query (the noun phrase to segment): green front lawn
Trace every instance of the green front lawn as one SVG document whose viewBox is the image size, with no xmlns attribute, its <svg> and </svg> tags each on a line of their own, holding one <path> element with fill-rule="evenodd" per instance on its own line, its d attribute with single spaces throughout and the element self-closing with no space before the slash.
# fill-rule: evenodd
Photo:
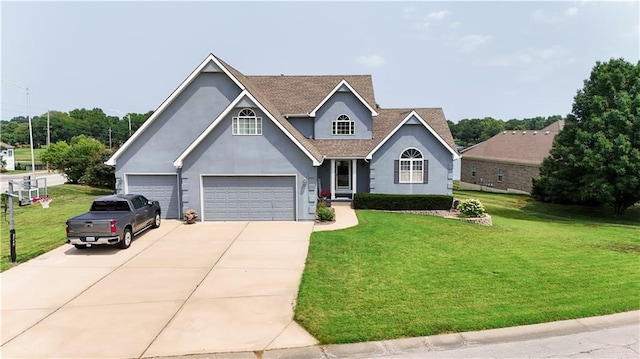
<svg viewBox="0 0 640 359">
<path fill-rule="evenodd" d="M 359 226 L 341 231 L 313 233 L 294 318 L 323 343 L 344 343 L 428 335 L 522 325 L 640 309 L 640 207 L 631 208 L 624 216 L 610 220 L 583 208 L 537 204 L 526 197 L 467 192 L 456 192 L 456 198 L 480 198 L 494 219 L 492 228 L 436 217 L 367 211 L 358 211 Z"/>
<path fill-rule="evenodd" d="M 88 210 L 93 199 L 103 195 L 112 194 L 113 190 L 98 189 L 86 186 L 65 184 L 48 188 L 48 193 L 53 199 L 48 209 L 43 209 L 41 205 L 37 203 L 22 207 L 18 206 L 17 200 L 14 200 L 16 237 L 16 244 L 17 262 L 21 263 L 55 248 L 66 242 L 65 223 L 67 219 L 82 213 Z M 8 222 L 8 216 L 3 207 L 2 214 L 2 224 L 0 232 L 0 271 L 10 268 L 10 251 Z"/>
</svg>

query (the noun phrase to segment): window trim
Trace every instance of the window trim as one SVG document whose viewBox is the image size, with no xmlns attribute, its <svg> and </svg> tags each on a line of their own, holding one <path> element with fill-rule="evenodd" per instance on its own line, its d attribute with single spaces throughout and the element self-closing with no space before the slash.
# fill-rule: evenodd
<svg viewBox="0 0 640 359">
<path fill-rule="evenodd" d="M 348 115 L 344 114 L 340 114 L 332 123 L 332 135 L 337 136 L 353 136 L 355 133 L 355 121 L 351 119 Z M 350 133 L 338 133 L 338 124 L 344 124 L 347 123 L 348 125 L 348 132 Z"/>
<path fill-rule="evenodd" d="M 232 135 L 237 136 L 261 136 L 263 131 L 262 130 L 262 118 L 256 115 L 255 111 L 250 108 L 243 108 L 238 112 L 238 116 L 234 116 L 232 119 Z M 242 133 L 240 130 L 242 129 L 248 129 L 252 131 L 249 133 Z M 246 124 L 242 123 L 247 127 L 241 126 L 240 122 L 243 120 L 248 121 Z"/>
<path fill-rule="evenodd" d="M 399 159 L 398 171 L 398 182 L 402 184 L 409 183 L 411 184 L 424 183 L 425 162 L 424 157 L 422 153 L 418 148 L 410 147 L 401 152 Z M 403 173 L 409 173 L 409 180 L 403 180 Z M 413 156 L 417 153 L 421 157 L 403 157 L 405 153 L 409 156 Z M 408 166 L 409 169 L 403 170 L 403 163 Z M 415 178 L 417 173 L 420 173 L 419 180 Z M 408 151 L 414 151 L 412 154 Z M 419 163 L 419 169 L 416 168 Z"/>
</svg>

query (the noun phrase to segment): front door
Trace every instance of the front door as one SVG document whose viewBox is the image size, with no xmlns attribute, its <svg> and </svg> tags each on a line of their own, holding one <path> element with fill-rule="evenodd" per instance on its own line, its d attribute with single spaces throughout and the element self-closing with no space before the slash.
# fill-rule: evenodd
<svg viewBox="0 0 640 359">
<path fill-rule="evenodd" d="M 343 191 L 347 191 L 347 192 L 351 190 L 351 160 L 336 160 L 336 167 L 335 171 L 336 175 L 336 190 L 339 192 Z"/>
</svg>

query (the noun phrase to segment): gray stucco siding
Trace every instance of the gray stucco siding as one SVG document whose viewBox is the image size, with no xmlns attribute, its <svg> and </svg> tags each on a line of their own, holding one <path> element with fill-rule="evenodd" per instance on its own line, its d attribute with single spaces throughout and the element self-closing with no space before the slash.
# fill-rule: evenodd
<svg viewBox="0 0 640 359">
<path fill-rule="evenodd" d="M 203 207 L 201 192 L 201 176 L 205 175 L 232 176 L 250 176 L 271 175 L 296 176 L 295 188 L 297 207 L 297 219 L 302 220 L 313 220 L 315 216 L 315 205 L 316 201 L 315 190 L 309 196 L 309 187 L 315 188 L 317 173 L 311 159 L 304 154 L 266 115 L 256 108 L 256 115 L 262 118 L 262 135 L 241 136 L 232 134 L 232 118 L 238 114 L 239 109 L 233 109 L 183 161 L 182 180 L 184 209 L 193 208 L 198 210 Z M 305 178 L 308 183 L 304 183 Z"/>
<path fill-rule="evenodd" d="M 349 92 L 336 92 L 326 103 L 322 105 L 316 113 L 315 121 L 314 125 L 315 129 L 314 133 L 315 139 L 371 139 L 373 125 L 371 113 L 363 103 L 359 101 L 355 95 Z M 354 135 L 338 135 L 334 136 L 332 133 L 332 122 L 342 114 L 346 114 L 349 118 L 355 122 L 355 126 Z"/>
<path fill-rule="evenodd" d="M 449 175 L 453 167 L 453 156 L 423 125 L 405 124 L 380 148 L 374 154 L 370 166 L 371 170 L 370 189 L 371 193 L 423 194 L 440 194 L 447 195 L 452 193 L 452 180 Z M 428 161 L 428 183 L 394 183 L 394 161 L 399 159 L 403 151 L 411 147 L 416 148 L 422 152 L 424 160 Z"/>
<path fill-rule="evenodd" d="M 202 73 L 150 124 L 116 161 L 116 177 L 122 178 L 125 173 L 176 173 L 173 163 L 177 158 L 198 135 L 203 132 L 206 127 L 213 122 L 240 92 L 236 84 L 223 73 Z"/>
<path fill-rule="evenodd" d="M 301 134 L 307 138 L 314 138 L 314 118 L 308 117 L 304 118 L 296 117 L 291 117 L 287 119 Z"/>
</svg>

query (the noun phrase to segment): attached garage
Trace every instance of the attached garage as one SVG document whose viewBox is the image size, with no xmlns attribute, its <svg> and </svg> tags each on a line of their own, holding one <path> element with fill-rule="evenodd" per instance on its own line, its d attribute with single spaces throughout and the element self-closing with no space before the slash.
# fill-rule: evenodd
<svg viewBox="0 0 640 359">
<path fill-rule="evenodd" d="M 203 209 L 203 219 L 210 221 L 230 221 L 243 220 L 266 221 L 291 221 L 296 220 L 296 176 L 203 176 L 202 181 Z"/>
<path fill-rule="evenodd" d="M 127 185 L 127 193 L 131 193 L 142 194 L 150 200 L 157 200 L 160 204 L 163 218 L 175 219 L 180 217 L 177 175 L 144 175 L 126 175 Z"/>
</svg>

